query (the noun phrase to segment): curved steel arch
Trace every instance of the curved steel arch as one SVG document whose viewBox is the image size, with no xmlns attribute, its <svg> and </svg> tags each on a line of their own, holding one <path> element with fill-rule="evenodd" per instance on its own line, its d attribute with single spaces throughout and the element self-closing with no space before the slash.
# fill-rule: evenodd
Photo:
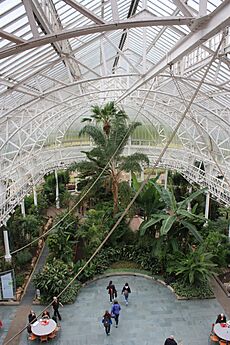
<svg viewBox="0 0 230 345">
<path fill-rule="evenodd" d="M 42 113 L 48 110 L 44 110 L 44 111 L 35 115 L 34 117 L 27 122 L 28 124 L 31 121 L 33 121 L 33 119 L 40 116 L 41 114 Z M 93 92 L 96 93 L 98 93 L 108 92 L 111 90 L 103 90 L 103 92 L 101 90 L 97 92 Z M 13 133 L 12 134 L 10 138 L 7 139 L 9 140 L 14 134 L 18 132 L 21 128 L 19 128 Z M 50 109 L 54 108 L 58 106 L 60 106 L 60 104 L 56 104 L 58 105 L 53 105 Z M 65 109 L 67 107 L 69 108 L 70 107 L 69 103 L 68 105 L 64 105 Z M 58 113 L 59 113 L 63 112 L 63 110 L 59 110 Z M 55 113 L 55 114 L 51 116 L 51 118 L 55 116 L 57 113 Z M 75 105 L 71 105 L 71 107 L 77 106 Z M 80 96 L 82 97 L 86 96 L 84 95 Z M 160 102 L 157 100 L 156 98 L 156 102 Z M 203 130 L 205 129 L 201 128 L 203 132 Z M 181 100 L 178 97 L 179 101 Z M 194 120 L 192 119 L 191 119 L 192 121 Z M 36 132 L 36 130 L 33 131 Z M 36 144 L 35 142 L 34 146 Z M 150 101 L 152 100 L 147 100 Z M 28 138 L 27 139 L 28 141 Z M 26 140 L 25 141 L 26 143 Z"/>
</svg>

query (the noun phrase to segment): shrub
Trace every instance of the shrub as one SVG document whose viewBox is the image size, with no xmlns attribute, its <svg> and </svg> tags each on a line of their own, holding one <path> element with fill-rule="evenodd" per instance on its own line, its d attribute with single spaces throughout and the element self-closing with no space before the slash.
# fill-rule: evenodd
<svg viewBox="0 0 230 345">
<path fill-rule="evenodd" d="M 204 253 L 202 247 L 192 251 L 186 255 L 184 255 L 178 259 L 178 260 L 171 264 L 171 267 L 168 267 L 168 273 L 174 273 L 185 283 L 183 284 L 192 285 L 196 287 L 203 284 L 203 282 L 208 281 L 208 278 L 213 274 L 215 269 L 217 265 L 212 262 L 213 256 L 211 253 Z"/>
<path fill-rule="evenodd" d="M 16 274 L 16 288 L 21 287 L 23 285 L 25 278 L 25 274 L 23 273 L 18 273 L 20 274 Z"/>
<path fill-rule="evenodd" d="M 44 267 L 42 271 L 35 275 L 33 279 L 34 284 L 36 288 L 40 289 L 42 300 L 44 302 L 50 302 L 53 296 L 59 295 L 68 284 L 71 280 L 73 276 L 73 272 L 72 268 L 60 260 L 54 260 L 50 263 L 47 263 Z M 79 283 L 73 282 L 68 288 L 61 296 L 60 300 L 64 303 L 72 303 L 75 299 L 78 291 L 80 287 Z"/>
<path fill-rule="evenodd" d="M 32 255 L 28 249 L 24 249 L 24 250 L 17 253 L 16 256 L 16 265 L 20 267 L 24 266 L 26 264 L 31 261 L 32 257 Z"/>
<path fill-rule="evenodd" d="M 176 294 L 180 296 L 180 297 L 191 298 L 204 298 L 213 297 L 214 295 L 212 290 L 208 282 L 206 281 L 201 282 L 198 286 L 187 284 L 180 280 L 179 280 L 176 282 L 171 284 Z"/>
</svg>

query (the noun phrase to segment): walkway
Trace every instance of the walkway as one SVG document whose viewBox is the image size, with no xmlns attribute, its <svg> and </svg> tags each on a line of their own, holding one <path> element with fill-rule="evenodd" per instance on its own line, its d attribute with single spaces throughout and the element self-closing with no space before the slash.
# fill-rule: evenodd
<svg viewBox="0 0 230 345">
<path fill-rule="evenodd" d="M 112 327 L 111 334 L 109 337 L 105 336 L 101 320 L 103 314 L 106 309 L 110 309 L 110 305 L 108 295 L 105 289 L 110 278 L 104 278 L 92 283 L 81 289 L 76 302 L 72 305 L 66 305 L 60 311 L 62 315 L 61 330 L 58 338 L 51 342 L 55 345 L 140 345 L 163 345 L 165 338 L 171 334 L 175 335 L 179 345 L 202 345 L 207 344 L 210 326 L 214 321 L 217 314 L 224 311 L 216 299 L 187 301 L 179 301 L 175 299 L 175 295 L 166 287 L 152 280 L 140 277 L 132 276 L 116 276 L 111 278 L 117 287 L 118 293 L 118 297 L 122 307 L 119 328 Z M 129 306 L 125 306 L 120 292 L 123 285 L 128 280 L 132 290 Z M 23 345 L 27 343 L 27 333 L 23 332 L 19 345 Z M 42 310 L 41 306 L 34 306 L 33 308 L 37 314 Z M 24 319 L 26 322 L 26 316 L 21 315 Z"/>
<path fill-rule="evenodd" d="M 27 315 L 29 314 L 35 293 L 35 288 L 33 284 L 31 280 L 28 286 L 26 293 L 23 298 L 19 306 L 15 307 L 1 306 L 1 310 L 4 310 L 4 314 L 2 319 L 4 327 L 3 331 L 8 333 L 4 337 L 0 338 L 0 344 L 5 344 L 15 335 L 22 329 L 26 326 L 27 322 Z M 46 245 L 40 255 L 39 261 L 35 269 L 34 274 L 38 273 L 40 269 L 44 266 L 48 252 L 48 248 Z M 9 325 L 8 320 L 6 317 L 5 312 L 9 311 L 11 310 L 10 316 L 12 319 L 12 310 L 16 311 L 15 312 L 14 318 L 13 322 Z M 21 335 L 20 335 L 14 339 L 10 342 L 10 345 L 18 345 L 20 340 Z"/>
</svg>

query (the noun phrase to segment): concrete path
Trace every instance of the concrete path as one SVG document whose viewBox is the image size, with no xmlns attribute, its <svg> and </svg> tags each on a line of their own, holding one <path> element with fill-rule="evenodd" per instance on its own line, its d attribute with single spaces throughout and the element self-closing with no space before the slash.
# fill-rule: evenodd
<svg viewBox="0 0 230 345">
<path fill-rule="evenodd" d="M 12 308 L 13 307 L 1 306 L 1 310 L 5 310 L 6 314 L 4 312 L 3 318 L 4 332 L 6 332 L 5 336 L 2 337 L 2 340 L 0 337 L 0 344 L 6 345 L 10 341 L 10 345 L 18 345 L 20 340 L 21 334 L 20 334 L 15 338 L 13 337 L 25 327 L 28 321 L 27 318 L 32 305 L 33 299 L 35 295 L 35 288 L 32 282 L 32 276 L 24 296 L 20 304 L 14 309 L 15 313 L 14 315 L 13 322 L 9 323 L 8 319 L 6 319 L 7 312 L 8 308 Z M 33 274 L 38 273 L 40 269 L 44 266 L 48 253 L 48 248 L 46 244 L 41 253 Z"/>
<path fill-rule="evenodd" d="M 216 299 L 187 301 L 180 301 L 176 300 L 175 295 L 166 287 L 152 280 L 135 276 L 115 276 L 111 278 L 115 284 L 118 291 L 118 298 L 122 308 L 119 326 L 117 330 L 113 325 L 110 336 L 106 336 L 101 321 L 103 313 L 106 309 L 110 310 L 111 306 L 107 292 L 105 288 L 108 284 L 109 278 L 104 278 L 92 283 L 81 289 L 76 302 L 72 305 L 66 305 L 60 311 L 62 315 L 61 330 L 57 338 L 51 342 L 55 345 L 149 345 L 163 345 L 166 337 L 173 334 L 180 345 L 202 345 L 207 344 L 211 325 L 215 321 L 217 314 L 221 313 L 223 309 Z M 123 284 L 128 281 L 132 290 L 128 307 L 125 306 L 123 299 L 120 294 Z M 19 345 L 28 344 L 26 332 L 23 332 Z M 34 306 L 33 308 L 37 313 L 42 310 L 41 306 Z M 26 315 L 21 315 L 26 320 Z"/>
</svg>

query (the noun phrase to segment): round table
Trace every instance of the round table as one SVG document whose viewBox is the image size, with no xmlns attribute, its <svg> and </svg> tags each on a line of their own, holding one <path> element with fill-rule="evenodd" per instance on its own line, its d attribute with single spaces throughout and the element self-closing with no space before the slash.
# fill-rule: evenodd
<svg viewBox="0 0 230 345">
<path fill-rule="evenodd" d="M 230 329 L 229 325 L 224 323 L 225 324 L 216 323 L 218 324 L 215 324 L 213 329 L 216 335 L 220 338 L 229 342 L 230 342 Z"/>
<path fill-rule="evenodd" d="M 52 319 L 48 319 L 50 320 L 41 320 L 37 321 L 32 324 L 31 325 L 31 330 L 34 335 L 38 336 L 42 336 L 51 334 L 56 328 L 57 326 L 56 322 Z"/>
</svg>

